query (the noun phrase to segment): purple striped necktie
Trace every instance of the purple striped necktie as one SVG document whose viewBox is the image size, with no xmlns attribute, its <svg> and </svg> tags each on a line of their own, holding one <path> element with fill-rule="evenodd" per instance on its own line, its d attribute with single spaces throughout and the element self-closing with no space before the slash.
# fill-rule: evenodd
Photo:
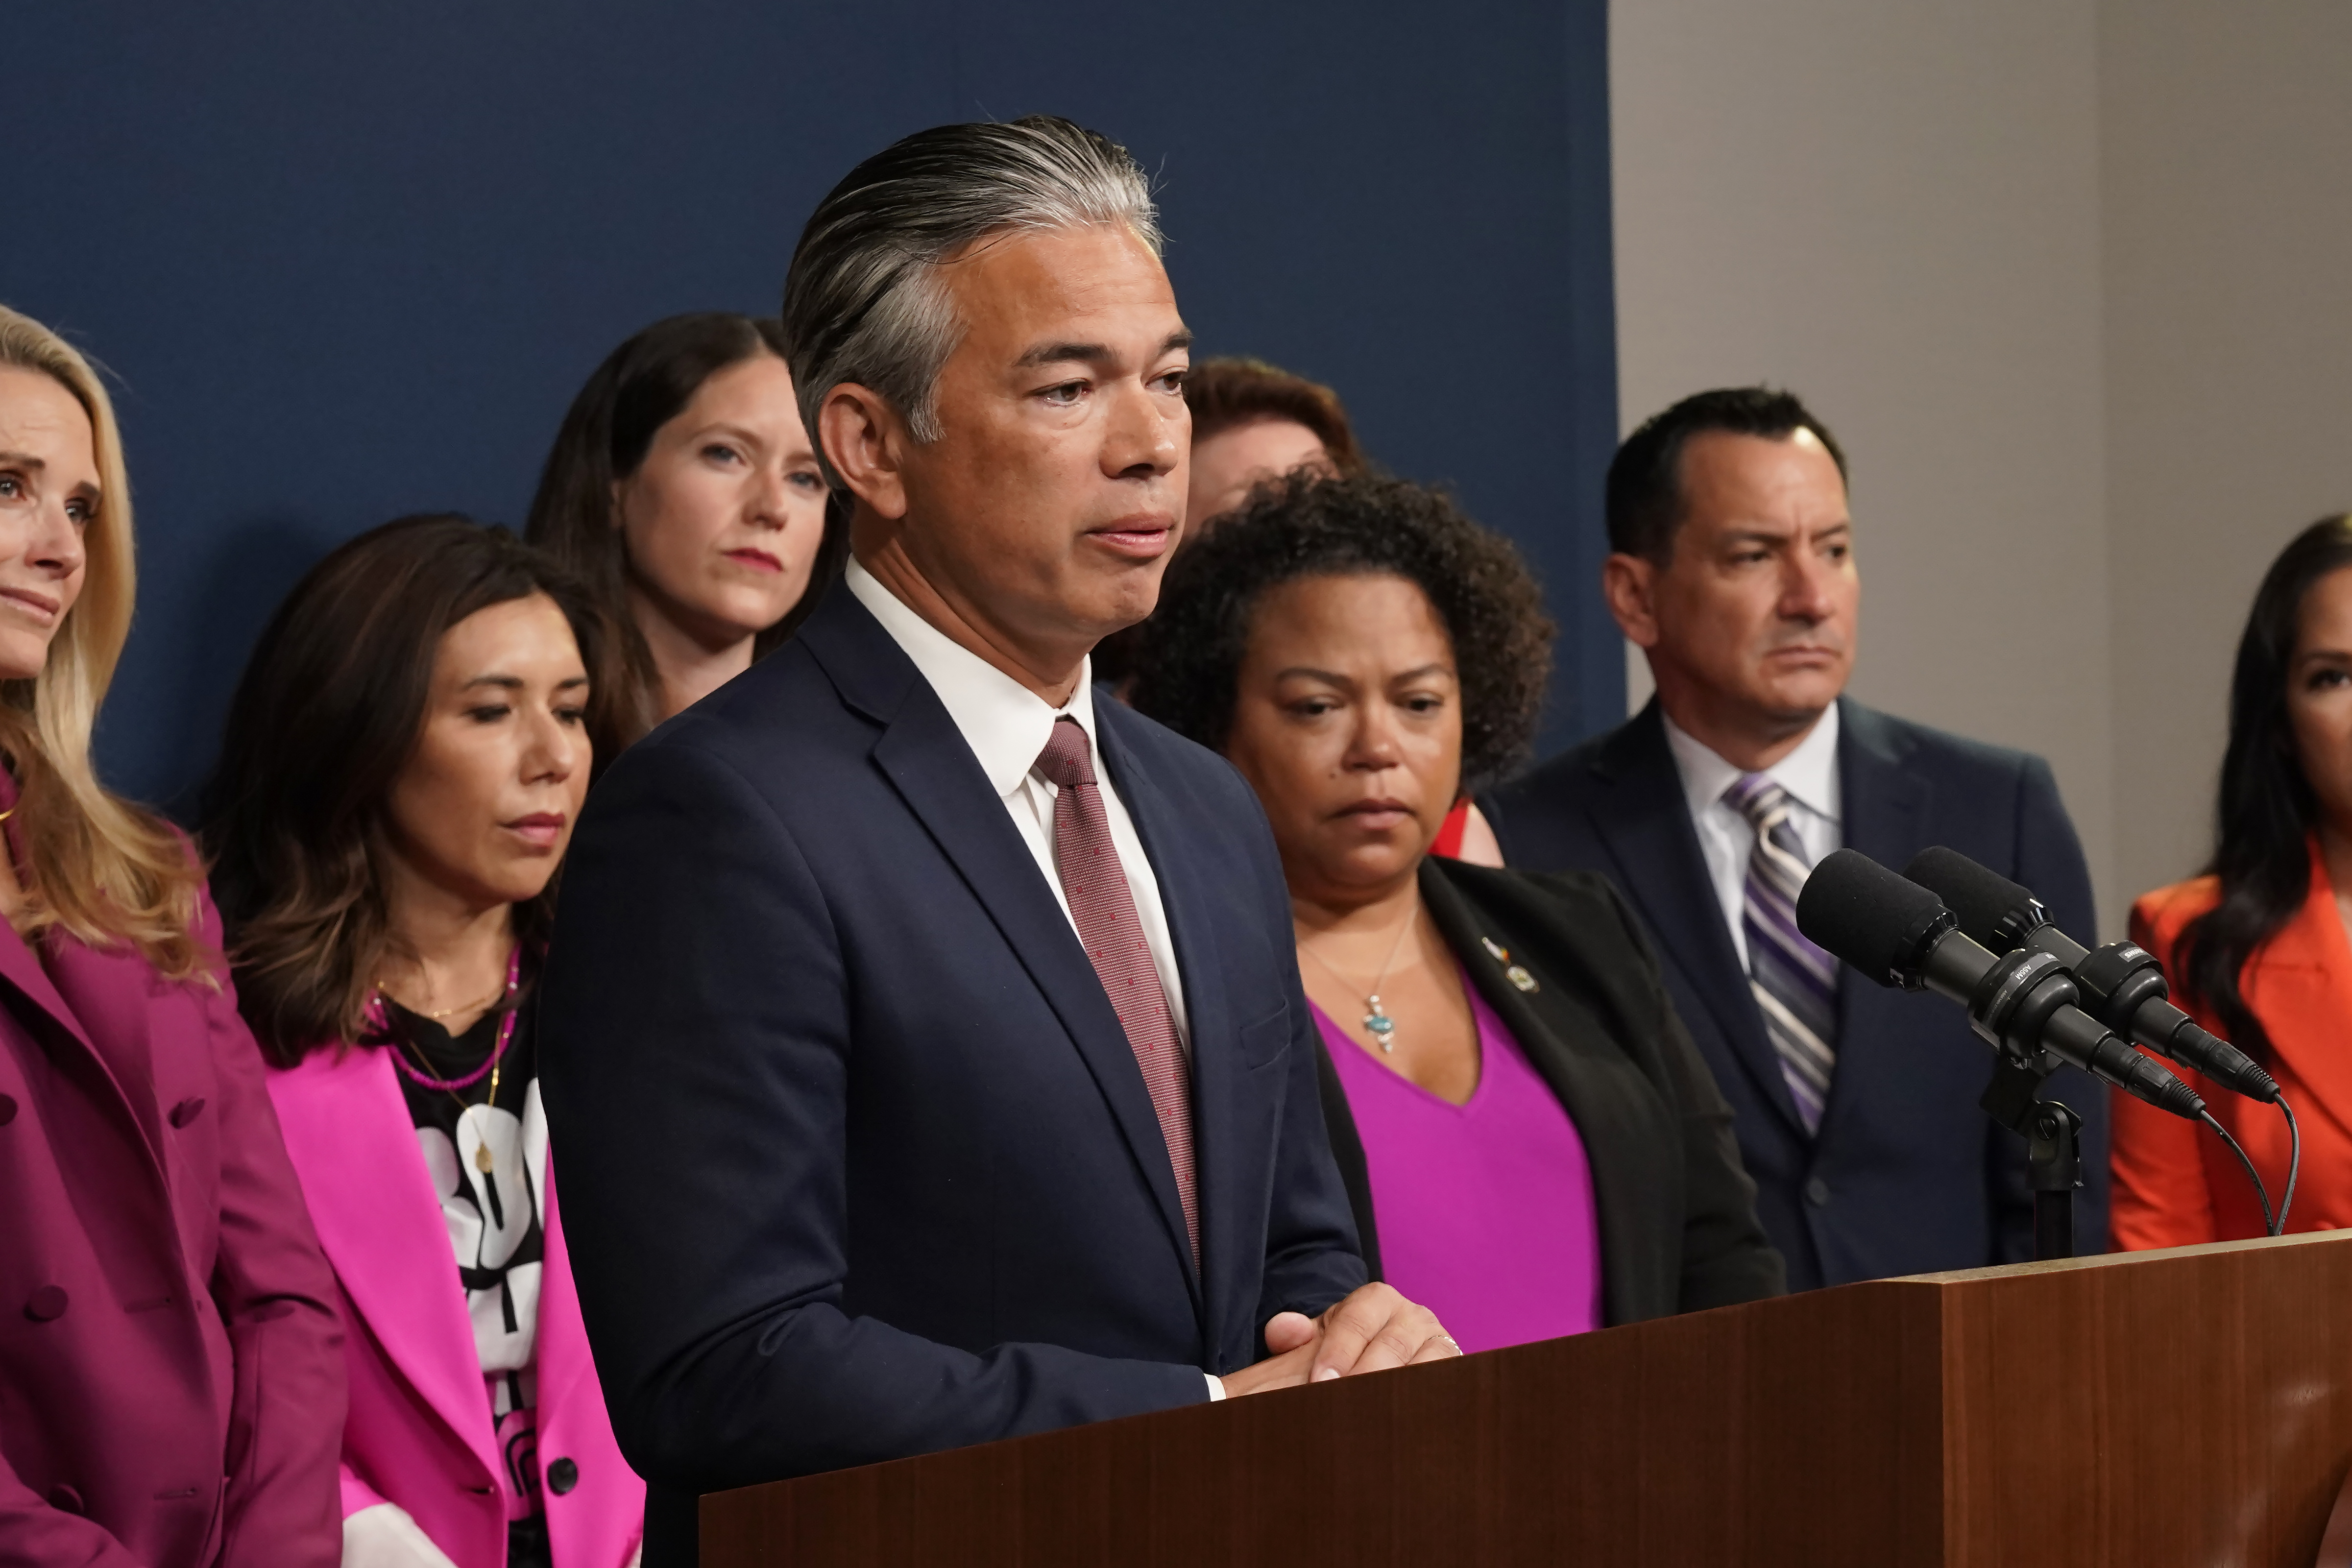
<svg viewBox="0 0 2352 1568">
<path fill-rule="evenodd" d="M 1110 830 L 1091 757 L 1087 734 L 1074 718 L 1057 718 L 1036 767 L 1055 787 L 1054 835 L 1056 873 L 1079 936 L 1129 1039 L 1163 1134 L 1194 1260 L 1200 1256 L 1194 1161 L 1189 1100 L 1189 1068 Z"/>
<path fill-rule="evenodd" d="M 1790 818 L 1793 802 L 1786 789 L 1762 773 L 1748 773 L 1729 786 L 1722 798 L 1753 827 L 1756 838 L 1744 881 L 1743 925 L 1748 956 L 1750 984 L 1800 1117 L 1809 1133 L 1818 1132 L 1834 1064 L 1836 961 L 1800 933 L 1795 904 L 1811 867 Z"/>
</svg>

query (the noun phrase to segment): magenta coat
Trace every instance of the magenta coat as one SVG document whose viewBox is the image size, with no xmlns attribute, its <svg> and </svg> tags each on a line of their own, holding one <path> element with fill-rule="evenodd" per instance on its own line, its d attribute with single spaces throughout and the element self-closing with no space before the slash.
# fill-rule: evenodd
<svg viewBox="0 0 2352 1568">
<path fill-rule="evenodd" d="M 384 1500 L 398 1504 L 459 1568 L 502 1568 L 506 1559 L 507 1473 L 495 1447 L 492 1414 L 446 1226 L 395 1071 L 384 1050 L 328 1048 L 268 1080 L 292 1157 L 352 1325 L 346 1350 L 352 1406 L 341 1448 L 341 1511 L 346 1514 Z M 541 1208 L 545 1240 L 536 1333 L 537 1452 L 554 1568 L 623 1568 L 641 1535 L 646 1488 L 618 1453 L 586 1341 L 557 1209 L 551 1159 Z"/>
<path fill-rule="evenodd" d="M 46 964 L 0 921 L 0 1563 L 131 1568 L 331 1568 L 341 1554 L 334 1454 L 346 1401 L 333 1281 L 313 1234 L 263 1081 L 263 1065 L 224 977 L 217 988 L 163 981 L 135 950 L 96 951 L 54 930 L 41 940 Z M 217 950 L 220 925 L 207 896 L 198 936 Z M 0 805 L 14 803 L 15 789 L 0 775 Z"/>
</svg>

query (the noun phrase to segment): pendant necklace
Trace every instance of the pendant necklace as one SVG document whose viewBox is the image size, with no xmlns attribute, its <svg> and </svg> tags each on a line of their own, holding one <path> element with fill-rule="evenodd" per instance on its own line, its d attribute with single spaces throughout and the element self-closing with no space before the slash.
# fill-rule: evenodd
<svg viewBox="0 0 2352 1568">
<path fill-rule="evenodd" d="M 434 1077 L 409 1063 L 395 1043 L 394 1061 L 403 1073 L 421 1086 L 450 1092 L 461 1106 L 461 1122 L 468 1119 L 476 1107 L 465 1102 L 458 1092 L 488 1076 L 489 1085 L 483 1109 L 494 1109 L 502 1058 L 514 1032 L 520 1010 L 510 1005 L 520 979 L 520 946 L 510 955 L 506 984 L 497 999 L 509 1003 L 500 1022 L 490 1058 L 482 1067 L 461 1078 L 446 1080 Z M 478 1145 L 475 1158 L 476 1168 L 487 1176 L 493 1171 L 496 1160 L 486 1135 L 488 1121 L 477 1128 Z M 389 999 L 379 984 L 371 1006 L 380 1029 L 388 1021 L 382 1017 L 382 1004 Z M 438 1015 L 421 1015 L 430 1018 L 446 1017 L 455 1008 Z"/>
<path fill-rule="evenodd" d="M 1402 925 L 1386 960 L 1381 967 L 1371 989 L 1363 996 L 1368 1009 L 1360 1023 L 1367 1032 L 1370 1033 L 1383 1054 L 1392 1054 L 1395 1044 L 1395 1021 L 1383 1007 L 1379 991 L 1401 951 L 1404 938 L 1416 925 L 1420 910 L 1417 904 Z M 1332 977 L 1351 991 L 1358 988 L 1302 940 L 1297 949 L 1314 959 Z"/>
</svg>

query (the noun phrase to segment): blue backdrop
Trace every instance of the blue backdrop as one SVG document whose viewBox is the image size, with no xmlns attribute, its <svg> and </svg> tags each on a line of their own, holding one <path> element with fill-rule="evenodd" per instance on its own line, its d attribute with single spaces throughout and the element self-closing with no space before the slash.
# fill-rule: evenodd
<svg viewBox="0 0 2352 1568">
<path fill-rule="evenodd" d="M 1157 177 L 1179 300 L 1205 352 L 1254 352 L 1338 387 L 1374 457 L 1401 475 L 1453 484 L 1475 517 L 1513 535 L 1544 579 L 1562 632 L 1546 748 L 1622 716 L 1622 645 L 1599 602 L 1600 486 L 1616 431 L 1607 145 L 1605 0 L 1429 5 L 961 6 L 937 0 L 822 6 L 708 0 L 324 6 L 278 0 L 199 7 L 82 2 L 16 9 L 8 25 L 12 80 L 0 299 L 62 329 L 116 375 L 142 532 L 141 615 L 100 736 L 109 781 L 148 800 L 179 801 L 209 765 L 228 692 L 261 624 L 296 576 L 334 542 L 401 512 L 447 507 L 519 525 L 547 443 L 576 387 L 612 344 L 653 318 L 692 308 L 773 312 L 791 247 L 813 203 L 857 160 L 907 131 L 950 120 L 1062 112 L 1124 141 Z"/>
</svg>

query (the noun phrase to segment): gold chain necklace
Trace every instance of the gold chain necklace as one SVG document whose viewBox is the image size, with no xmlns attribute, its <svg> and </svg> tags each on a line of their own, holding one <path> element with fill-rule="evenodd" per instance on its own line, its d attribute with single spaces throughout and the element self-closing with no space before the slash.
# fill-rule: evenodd
<svg viewBox="0 0 2352 1568">
<path fill-rule="evenodd" d="M 1383 1054 L 1392 1054 L 1395 1044 L 1395 1021 L 1385 1009 L 1378 993 L 1401 951 L 1404 938 L 1416 926 L 1421 910 L 1418 902 L 1401 927 L 1399 934 L 1370 991 L 1362 993 L 1368 1009 L 1360 1023 L 1372 1035 Z M 1313 958 L 1330 976 L 1351 992 L 1360 988 L 1343 976 L 1302 939 L 1297 945 L 1299 951 Z"/>
<path fill-rule="evenodd" d="M 494 1111 L 496 1096 L 499 1087 L 502 1064 L 495 1056 L 491 1063 L 486 1101 L 478 1106 L 468 1103 L 455 1090 L 445 1090 L 460 1107 L 460 1123 L 469 1122 L 474 1110 Z M 494 1168 L 495 1161 L 486 1133 L 491 1124 L 487 1118 L 476 1127 L 478 1145 L 475 1161 L 478 1169 L 488 1176 Z M 429 1074 L 435 1066 L 414 1043 L 394 1040 L 396 1045 L 404 1045 L 407 1051 L 416 1061 L 420 1071 Z"/>
<path fill-rule="evenodd" d="M 400 1041 L 394 1034 L 394 1062 L 413 1080 L 422 1086 L 448 1092 L 460 1106 L 460 1125 L 470 1122 L 473 1106 L 465 1102 L 458 1091 L 481 1076 L 481 1070 L 457 1081 L 441 1080 L 433 1075 L 431 1062 L 413 1041 Z M 519 1009 L 510 1004 L 501 1018 L 488 1067 L 489 1086 L 483 1110 L 495 1110 L 495 1099 L 500 1082 L 503 1058 L 518 1021 Z M 475 1161 L 478 1169 L 487 1176 L 494 1170 L 496 1162 L 486 1134 L 491 1124 L 487 1119 L 476 1128 L 478 1145 Z M 511 1001 L 520 979 L 520 949 L 519 945 L 510 955 L 506 980 L 500 991 L 481 1005 L 486 1007 L 502 998 Z M 393 1000 L 379 982 L 375 988 L 375 1004 Z M 422 1066 L 411 1069 L 401 1058 L 404 1045 L 407 1054 L 414 1055 Z M 436 1020 L 462 1009 L 454 1007 L 439 1014 L 415 1015 Z"/>
<path fill-rule="evenodd" d="M 457 1004 L 437 1011 L 424 1011 L 400 1002 L 379 977 L 374 983 L 375 992 L 417 1017 L 437 1022 L 461 1011 L 477 1011 L 488 1008 L 504 995 L 507 988 L 502 985 L 500 988 L 473 1002 Z"/>
</svg>

